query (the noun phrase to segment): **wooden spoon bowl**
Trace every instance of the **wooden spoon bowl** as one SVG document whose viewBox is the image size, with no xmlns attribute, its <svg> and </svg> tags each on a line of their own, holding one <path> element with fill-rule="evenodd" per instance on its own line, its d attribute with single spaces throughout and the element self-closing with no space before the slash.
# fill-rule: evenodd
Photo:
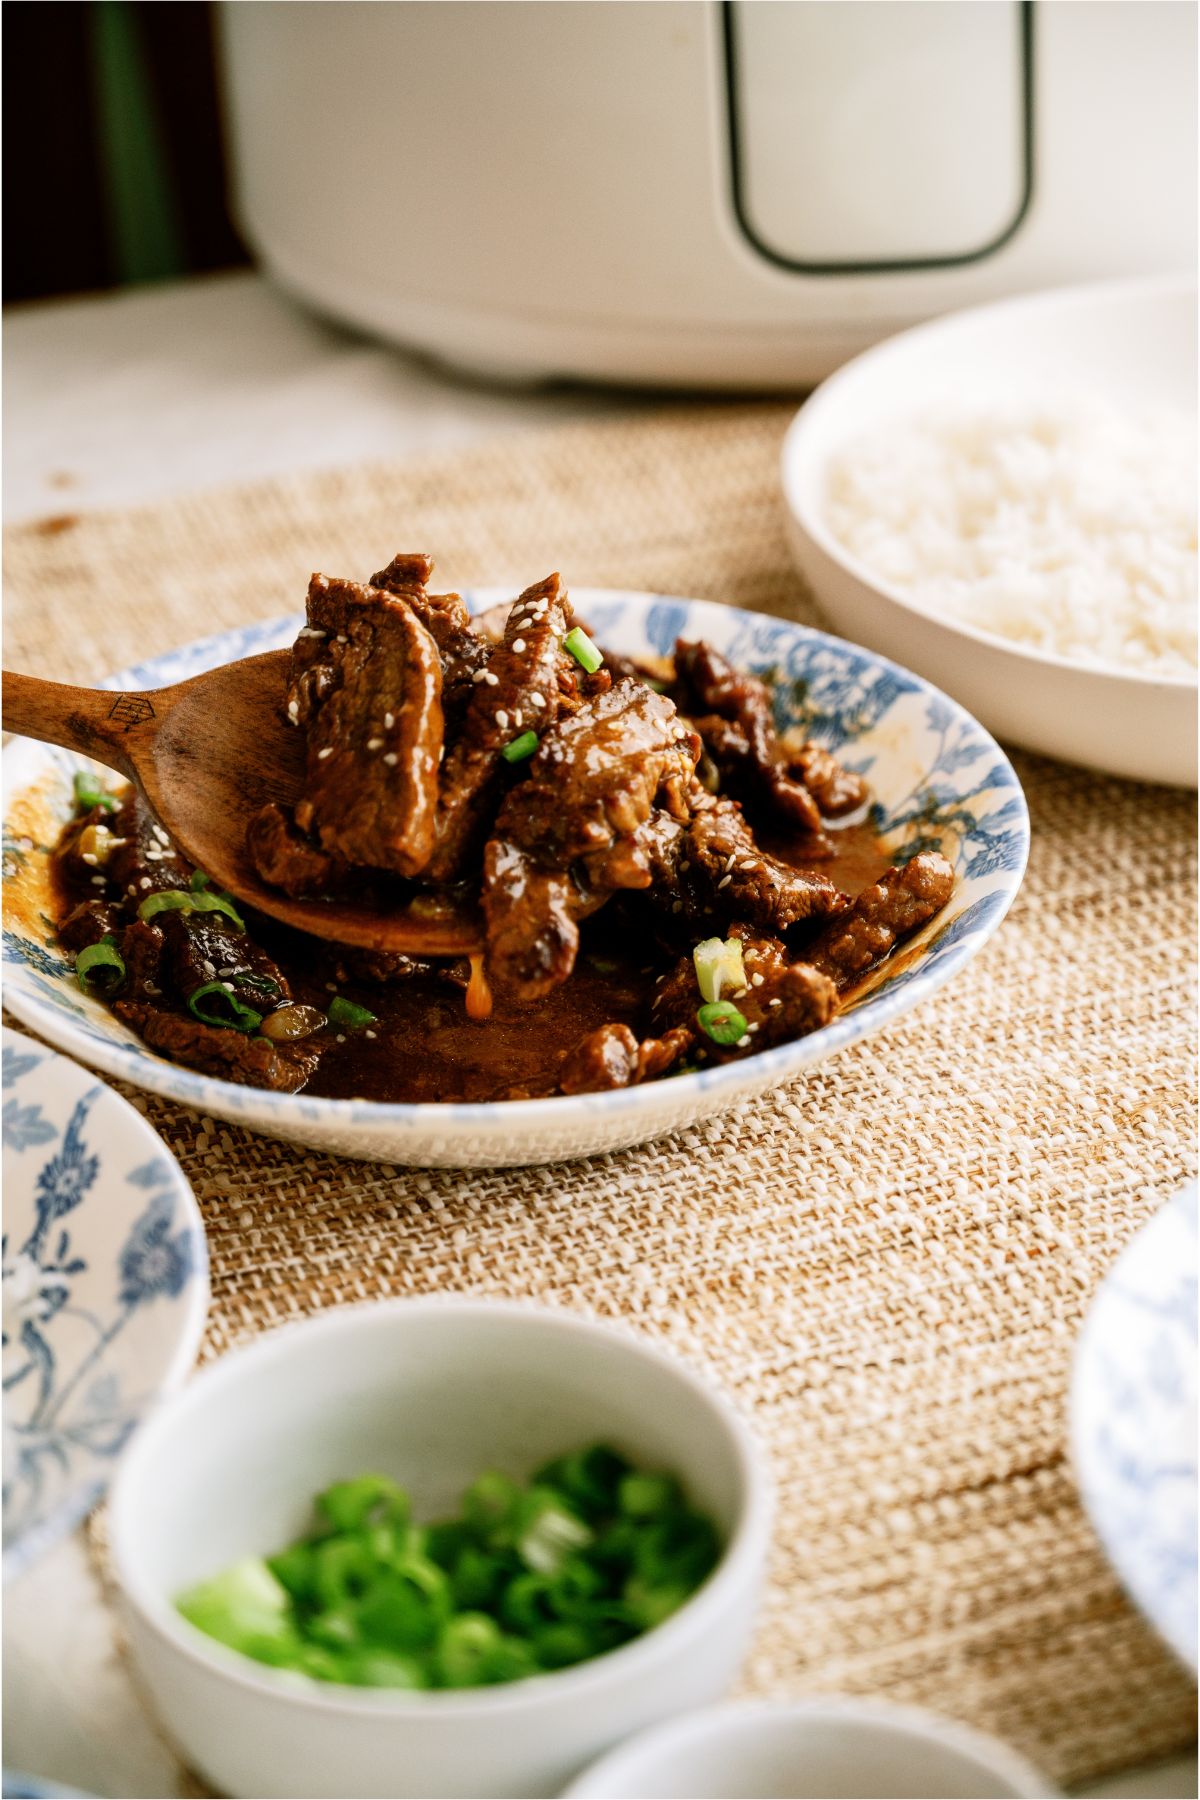
<svg viewBox="0 0 1200 1800">
<path fill-rule="evenodd" d="M 14 733 L 74 749 L 120 772 L 136 783 L 163 829 L 187 858 L 240 901 L 308 934 L 352 946 L 419 956 L 457 956 L 479 952 L 483 943 L 478 914 L 448 906 L 443 912 L 390 907 L 365 879 L 361 896 L 297 900 L 262 883 L 247 849 L 247 827 L 266 803 L 292 804 L 301 794 L 305 771 L 303 737 L 283 719 L 280 700 L 286 689 L 290 651 L 280 650 L 229 663 L 171 687 L 125 693 L 74 687 L 3 672 L 3 726 Z"/>
</svg>

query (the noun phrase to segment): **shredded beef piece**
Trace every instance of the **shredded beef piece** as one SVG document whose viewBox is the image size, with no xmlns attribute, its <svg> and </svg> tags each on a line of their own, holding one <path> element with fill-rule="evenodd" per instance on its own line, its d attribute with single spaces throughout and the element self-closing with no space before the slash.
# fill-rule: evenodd
<svg viewBox="0 0 1200 1800">
<path fill-rule="evenodd" d="M 309 585 L 307 623 L 293 647 L 287 715 L 307 733 L 305 794 L 294 810 L 296 825 L 316 838 L 323 850 L 346 861 L 411 876 L 423 870 L 432 850 L 439 761 L 443 743 L 442 672 L 437 645 L 410 605 L 376 588 L 315 575 Z"/>
<path fill-rule="evenodd" d="M 685 828 L 673 828 L 674 822 L 656 816 L 641 841 L 648 855 L 652 882 L 645 898 L 666 924 L 693 935 L 734 919 L 749 920 L 766 931 L 781 931 L 805 920 L 822 921 L 844 911 L 850 902 L 829 877 L 815 870 L 794 868 L 758 848 L 737 802 L 708 795 L 695 783 L 687 796 L 693 813 Z"/>
<path fill-rule="evenodd" d="M 780 819 L 796 828 L 820 835 L 820 810 L 806 786 L 787 772 L 786 755 L 777 741 L 770 692 L 759 678 L 738 672 L 719 652 L 705 642 L 688 643 L 681 639 L 676 643 L 677 697 L 680 710 L 689 715 L 712 715 L 737 729 L 720 731 L 710 717 L 704 740 L 726 783 L 744 798 L 762 800 Z"/>
<path fill-rule="evenodd" d="M 869 790 L 862 776 L 843 767 L 828 749 L 809 741 L 789 756 L 787 765 L 789 772 L 797 776 L 814 796 L 823 816 L 836 818 L 857 810 L 867 802 Z"/>
<path fill-rule="evenodd" d="M 696 1033 L 685 1028 L 672 1029 L 661 1038 L 648 1038 L 639 1042 L 628 1025 L 611 1023 L 598 1028 L 582 1039 L 564 1059 L 559 1071 L 558 1086 L 563 1094 L 574 1094 L 604 1091 L 640 1084 L 661 1074 L 683 1058 L 695 1037 Z"/>
<path fill-rule="evenodd" d="M 152 922 L 135 919 L 122 930 L 117 946 L 126 966 L 126 977 L 120 991 L 124 1000 L 147 1000 L 161 1003 L 165 985 L 162 966 L 164 947 L 164 932 Z"/>
<path fill-rule="evenodd" d="M 496 818 L 494 833 L 485 850 L 483 902 L 486 926 L 488 976 L 496 986 L 524 1001 L 535 1000 L 571 973 L 578 944 L 577 920 L 594 909 L 617 887 L 646 887 L 651 877 L 648 857 L 634 836 L 647 821 L 658 798 L 668 811 L 686 817 L 686 796 L 699 746 L 694 735 L 679 721 L 672 703 L 638 682 L 624 680 L 582 702 L 574 712 L 563 715 L 541 741 L 526 778 L 510 791 Z"/>
<path fill-rule="evenodd" d="M 345 967 L 354 978 L 386 985 L 415 978 L 436 979 L 464 989 L 470 981 L 470 963 L 466 957 L 454 959 L 417 957 L 401 953 L 382 952 L 343 946 L 342 960 Z"/>
<path fill-rule="evenodd" d="M 441 777 L 434 849 L 427 875 L 433 881 L 449 880 L 458 872 L 486 829 L 486 812 L 497 791 L 504 764 L 501 753 L 505 745 L 528 729 L 542 734 L 552 725 L 558 709 L 561 642 L 573 617 L 560 575 L 554 574 L 525 591 L 509 610 L 501 643 L 491 651 L 486 668 L 478 673 L 460 737 L 447 753 Z"/>
<path fill-rule="evenodd" d="M 166 948 L 165 968 L 170 989 L 184 1002 L 201 986 L 215 980 L 232 981 L 235 992 L 240 992 L 244 981 L 246 991 L 240 996 L 263 1012 L 275 1004 L 292 997 L 286 976 L 272 958 L 220 914 L 165 912 L 158 916 Z M 267 984 L 255 995 L 255 982 Z M 273 1000 L 269 995 L 272 985 L 278 991 Z"/>
<path fill-rule="evenodd" d="M 446 743 L 453 743 L 461 729 L 471 695 L 474 673 L 487 667 L 488 647 L 473 627 L 467 606 L 457 593 L 431 594 L 425 590 L 434 565 L 428 555 L 399 553 L 386 568 L 371 577 L 371 586 L 385 591 L 405 601 L 428 630 L 440 652 L 443 673 L 442 696 Z"/>
<path fill-rule="evenodd" d="M 251 822 L 247 834 L 247 842 L 255 868 L 264 881 L 295 897 L 316 896 L 342 886 L 349 873 L 347 863 L 323 850 L 302 833 L 279 804 L 270 803 Z"/>
<path fill-rule="evenodd" d="M 313 1074 L 320 1060 L 321 1046 L 310 1039 L 276 1045 L 241 1032 L 208 1025 L 185 1015 L 165 1011 L 153 1005 L 131 1000 L 117 1000 L 113 1011 L 152 1047 L 173 1060 L 249 1086 L 284 1092 L 297 1092 Z"/>
<path fill-rule="evenodd" d="M 938 852 L 921 852 L 901 867 L 894 867 L 858 895 L 844 915 L 823 930 L 806 949 L 811 963 L 834 980 L 840 993 L 848 989 L 903 940 L 913 934 L 946 904 L 954 887 L 954 869 L 947 859 Z"/>
<path fill-rule="evenodd" d="M 150 893 L 187 885 L 193 866 L 174 848 L 137 789 L 130 789 L 118 813 L 112 816 L 109 827 L 114 836 L 124 841 L 111 850 L 103 870 L 112 885 L 135 906 Z"/>
<path fill-rule="evenodd" d="M 83 949 L 100 942 L 102 938 L 120 930 L 123 920 L 120 907 L 104 900 L 83 900 L 62 920 L 57 929 L 58 939 L 68 950 L 76 954 Z"/>
</svg>

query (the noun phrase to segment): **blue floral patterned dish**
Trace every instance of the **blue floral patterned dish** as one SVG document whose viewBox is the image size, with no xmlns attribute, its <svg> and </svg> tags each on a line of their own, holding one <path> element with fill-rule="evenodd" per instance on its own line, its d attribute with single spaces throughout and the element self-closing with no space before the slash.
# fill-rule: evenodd
<svg viewBox="0 0 1200 1800">
<path fill-rule="evenodd" d="M 134 1109 L 90 1072 L 14 1032 L 4 1031 L 2 1052 L 4 1221 L 2 1264 L 3 1480 L 4 1576 L 16 1574 L 82 1518 L 105 1489 L 118 1454 L 148 1407 L 182 1380 L 192 1364 L 204 1326 L 208 1294 L 204 1229 L 188 1182 L 159 1137 Z"/>
<path fill-rule="evenodd" d="M 956 866 L 957 886 L 948 907 L 825 1028 L 803 1039 L 716 1068 L 611 1093 L 489 1104 L 390 1105 L 261 1092 L 172 1065 L 143 1045 L 105 1008 L 81 994 L 55 942 L 49 912 L 48 849 L 70 807 L 71 774 L 82 760 L 65 751 L 17 740 L 5 751 L 5 964 L 9 1005 L 19 1017 L 65 1049 L 107 1072 L 218 1117 L 334 1153 L 423 1166 L 481 1166 L 548 1161 L 624 1147 L 705 1117 L 798 1074 L 804 1067 L 880 1028 L 956 974 L 997 928 L 1021 885 L 1030 830 L 1024 797 L 1012 766 L 986 731 L 949 697 L 879 655 L 780 619 L 710 603 L 642 593 L 582 590 L 573 599 L 601 643 L 631 656 L 667 655 L 679 635 L 708 638 L 740 667 L 774 677 L 778 727 L 816 738 L 867 778 L 874 797 L 871 822 L 900 859 L 939 846 Z M 140 689 L 177 682 L 223 662 L 289 644 L 301 621 L 294 617 L 222 634 L 138 666 L 105 684 L 111 689 Z M 510 596 L 492 590 L 468 596 L 477 610 Z"/>
<path fill-rule="evenodd" d="M 1175 1651 L 1195 1671 L 1197 1661 L 1197 1190 L 1191 1185 L 1160 1210 L 1127 1247 L 1105 1279 L 1087 1315 L 1075 1357 L 1070 1399 L 1072 1452 L 1082 1494 L 1093 1524 L 1124 1586 Z"/>
</svg>

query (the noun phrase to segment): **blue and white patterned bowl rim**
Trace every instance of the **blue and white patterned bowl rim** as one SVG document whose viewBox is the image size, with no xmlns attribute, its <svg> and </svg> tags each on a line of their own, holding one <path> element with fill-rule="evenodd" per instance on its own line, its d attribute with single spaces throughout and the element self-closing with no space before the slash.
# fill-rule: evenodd
<svg viewBox="0 0 1200 1800">
<path fill-rule="evenodd" d="M 105 1109 L 110 1125 L 123 1126 L 140 1167 L 125 1179 L 144 1189 L 148 1206 L 167 1201 L 162 1223 L 181 1227 L 175 1241 L 187 1250 L 176 1300 L 187 1294 L 173 1347 L 161 1371 L 152 1371 L 134 1425 L 152 1403 L 179 1388 L 191 1368 L 202 1337 L 208 1308 L 209 1278 L 207 1242 L 203 1222 L 190 1185 L 175 1157 L 147 1121 L 121 1096 L 70 1059 L 6 1027 L 3 1031 L 4 1086 L 7 1091 L 33 1074 L 40 1081 L 55 1078 L 56 1068 L 84 1076 L 90 1084 L 84 1093 Z M 108 1469 L 82 1480 L 51 1511 L 33 1521 L 13 1539 L 6 1534 L 3 1550 L 3 1581 L 19 1576 L 86 1517 L 106 1491 L 113 1469 Z M 4 1104 L 4 1139 L 7 1147 L 13 1123 L 28 1134 L 42 1108 L 25 1104 L 14 1121 L 15 1097 Z M 92 1461 L 115 1462 L 127 1439 L 127 1431 L 113 1450 L 85 1444 Z M 103 1181 L 103 1163 L 97 1160 L 96 1169 L 64 1215 L 87 1201 L 88 1191 L 98 1178 Z M 119 1361 L 120 1349 L 115 1332 L 94 1366 L 99 1375 L 109 1355 Z M 113 1245 L 114 1263 L 129 1243 L 127 1222 Z M 48 1137 L 32 1136 L 23 1149 L 58 1136 L 52 1129 Z M 11 1201 L 5 1212 L 6 1232 L 12 1217 Z M 150 1158 L 145 1158 L 149 1139 L 157 1145 Z M 40 1189 L 48 1173 L 44 1166 L 37 1180 Z M 55 1150 L 54 1164 L 62 1162 L 62 1152 Z"/>
<path fill-rule="evenodd" d="M 998 927 L 1020 887 L 1028 856 L 1030 823 L 1023 791 L 1007 756 L 972 715 L 931 684 L 879 654 L 788 620 L 705 601 L 630 590 L 577 589 L 572 599 L 597 637 L 636 654 L 631 629 L 657 654 L 668 655 L 678 636 L 717 634 L 730 661 L 752 671 L 793 667 L 805 685 L 804 723 L 811 737 L 844 754 L 846 765 L 868 776 L 874 758 L 853 755 L 853 742 L 867 727 L 878 725 L 899 700 L 922 698 L 940 749 L 912 793 L 912 819 L 926 816 L 931 794 L 962 826 L 958 873 L 974 886 L 987 877 L 987 891 L 953 917 L 929 952 L 816 1034 L 757 1054 L 753 1061 L 766 1086 L 882 1027 L 951 979 Z M 485 1125 L 496 1118 L 496 1102 L 386 1103 L 331 1099 L 250 1089 L 165 1062 L 139 1044 L 121 1042 L 80 1014 L 67 1018 L 65 997 L 42 977 L 63 972 L 47 955 L 42 971 L 28 966 L 38 947 L 5 930 L 4 960 L 26 965 L 26 979 L 44 992 L 42 1000 L 13 987 L 7 1001 L 16 1016 L 106 1072 L 202 1110 L 219 1100 L 224 1117 L 244 1117 L 261 1130 L 268 1119 L 397 1127 Z M 290 645 L 304 618 L 293 614 L 200 639 L 105 679 L 105 689 L 134 690 L 170 685 L 229 661 Z M 658 1110 L 654 1083 L 602 1093 L 503 1102 L 504 1117 L 516 1135 L 567 1106 L 630 1116 Z M 744 1066 L 736 1061 L 672 1080 L 712 1100 L 715 1107 L 744 1084 Z M 475 612 L 512 598 L 511 589 L 483 588 L 463 592 Z M 69 751 L 37 747 L 67 769 L 80 763 Z M 885 833 L 898 822 L 895 807 L 881 823 Z M 987 796 L 987 812 L 972 812 L 971 801 Z M 732 639 L 727 635 L 730 616 L 738 622 Z"/>
<path fill-rule="evenodd" d="M 1180 1657 L 1196 1670 L 1198 1573 L 1197 1522 L 1200 1500 L 1196 1445 L 1198 1196 L 1191 1182 L 1142 1226 L 1106 1275 L 1090 1307 L 1076 1347 L 1070 1393 L 1072 1459 L 1088 1514 L 1124 1587 Z"/>
</svg>

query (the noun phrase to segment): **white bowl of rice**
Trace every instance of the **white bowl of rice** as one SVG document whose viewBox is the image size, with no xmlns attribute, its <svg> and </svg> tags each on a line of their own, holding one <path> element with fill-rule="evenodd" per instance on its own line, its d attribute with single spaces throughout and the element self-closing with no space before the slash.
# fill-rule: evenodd
<svg viewBox="0 0 1200 1800">
<path fill-rule="evenodd" d="M 1164 278 L 1062 290 L 967 311 L 904 333 L 852 361 L 821 387 L 799 412 L 784 441 L 782 473 L 796 559 L 825 612 L 844 635 L 894 657 L 947 690 L 998 735 L 1034 750 L 1134 779 L 1195 786 L 1197 765 L 1196 592 L 1196 289 L 1188 278 Z"/>
</svg>

